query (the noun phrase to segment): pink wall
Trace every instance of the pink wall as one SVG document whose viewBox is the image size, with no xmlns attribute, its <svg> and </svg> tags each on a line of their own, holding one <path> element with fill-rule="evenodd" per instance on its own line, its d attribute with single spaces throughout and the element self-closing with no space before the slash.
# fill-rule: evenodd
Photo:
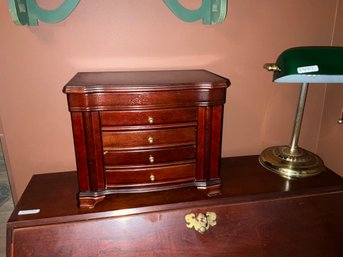
<svg viewBox="0 0 343 257">
<path fill-rule="evenodd" d="M 230 0 L 228 16 L 224 24 L 208 26 L 200 22 L 186 23 L 175 17 L 164 4 L 162 0 L 131 0 L 119 1 L 107 0 L 97 1 L 83 0 L 69 18 L 63 22 L 55 24 L 41 24 L 36 27 L 21 27 L 13 24 L 9 15 L 6 1 L 0 1 L 1 36 L 0 61 L 0 111 L 10 162 L 15 192 L 20 196 L 33 174 L 75 169 L 75 162 L 71 127 L 66 98 L 61 92 L 63 85 L 78 71 L 93 70 L 131 70 L 204 68 L 230 78 L 232 85 L 228 91 L 228 97 L 225 109 L 223 141 L 223 156 L 258 154 L 265 147 L 276 144 L 288 144 L 292 127 L 299 86 L 283 84 L 278 85 L 271 83 L 271 74 L 262 69 L 262 65 L 266 62 L 274 61 L 280 52 L 289 47 L 304 45 L 328 45 L 331 41 L 337 0 L 301 0 L 279 1 L 255 0 Z M 315 151 L 318 137 L 325 87 L 318 85 L 310 88 L 300 145 Z M 184 1 L 190 6 L 197 6 L 201 0 Z M 50 1 L 51 6 L 59 4 L 60 0 Z"/>
<path fill-rule="evenodd" d="M 325 97 L 325 103 L 321 125 L 320 137 L 319 138 L 318 153 L 323 159 L 326 165 L 333 170 L 343 176 L 343 125 L 339 125 L 337 122 L 343 107 L 343 84 L 328 84 Z M 343 1 L 340 1 L 337 16 L 333 44 L 339 46 L 343 46 Z"/>
</svg>

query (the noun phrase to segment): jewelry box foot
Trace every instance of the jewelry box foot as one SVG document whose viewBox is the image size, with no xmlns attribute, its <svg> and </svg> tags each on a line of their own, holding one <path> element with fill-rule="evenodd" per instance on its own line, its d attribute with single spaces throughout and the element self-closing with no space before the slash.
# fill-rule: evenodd
<svg viewBox="0 0 343 257">
<path fill-rule="evenodd" d="M 96 204 L 104 200 L 105 199 L 105 195 L 101 196 L 79 196 L 79 207 L 81 208 L 90 209 L 94 208 Z"/>
<path fill-rule="evenodd" d="M 213 197 L 216 196 L 221 195 L 222 191 L 221 193 L 221 185 L 219 184 L 220 185 L 216 185 L 208 186 L 206 189 L 207 194 L 209 197 Z"/>
</svg>

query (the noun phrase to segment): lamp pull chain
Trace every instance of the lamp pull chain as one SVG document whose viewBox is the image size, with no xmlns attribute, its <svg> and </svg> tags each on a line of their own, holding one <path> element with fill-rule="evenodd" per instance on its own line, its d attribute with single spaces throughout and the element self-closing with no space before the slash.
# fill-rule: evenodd
<svg viewBox="0 0 343 257">
<path fill-rule="evenodd" d="M 293 130 L 291 142 L 290 147 L 290 153 L 295 155 L 298 148 L 298 141 L 300 133 L 302 121 L 306 100 L 308 89 L 308 83 L 303 83 L 301 87 L 296 114 Z"/>
</svg>

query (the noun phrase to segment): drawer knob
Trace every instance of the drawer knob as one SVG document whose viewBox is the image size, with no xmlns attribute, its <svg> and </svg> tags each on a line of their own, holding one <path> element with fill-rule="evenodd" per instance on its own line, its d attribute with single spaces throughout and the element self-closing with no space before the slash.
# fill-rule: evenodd
<svg viewBox="0 0 343 257">
<path fill-rule="evenodd" d="M 340 117 L 339 118 L 337 121 L 338 124 L 343 124 L 343 108 L 342 108 Z"/>
<path fill-rule="evenodd" d="M 149 157 L 149 161 L 150 163 L 154 163 L 155 161 L 154 156 L 150 155 Z"/>
<path fill-rule="evenodd" d="M 152 173 L 150 176 L 150 181 L 153 182 L 155 181 L 155 177 Z"/>
<path fill-rule="evenodd" d="M 191 229 L 193 228 L 198 232 L 202 234 L 208 230 L 211 226 L 215 226 L 217 224 L 216 219 L 217 216 L 215 212 L 206 212 L 206 214 L 200 213 L 196 215 L 193 213 L 188 214 L 185 216 L 186 226 Z"/>
<path fill-rule="evenodd" d="M 149 124 L 153 124 L 154 122 L 154 118 L 149 116 L 148 118 L 148 122 Z"/>
<path fill-rule="evenodd" d="M 154 141 L 153 137 L 150 136 L 148 137 L 148 141 L 151 145 Z"/>
</svg>

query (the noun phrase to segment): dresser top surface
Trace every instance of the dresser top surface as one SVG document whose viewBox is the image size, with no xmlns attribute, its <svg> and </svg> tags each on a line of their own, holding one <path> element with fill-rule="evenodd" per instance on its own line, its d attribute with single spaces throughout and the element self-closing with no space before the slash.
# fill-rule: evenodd
<svg viewBox="0 0 343 257">
<path fill-rule="evenodd" d="M 81 209 L 77 207 L 77 195 L 78 189 L 76 172 L 64 172 L 34 175 L 28 185 L 9 220 L 9 224 L 21 223 L 38 224 L 51 219 L 55 222 L 59 220 L 64 221 L 78 219 L 100 218 L 136 214 L 147 212 L 168 210 L 182 208 L 194 208 L 219 204 L 232 204 L 255 201 L 276 199 L 333 192 L 343 191 L 343 178 L 329 170 L 317 176 L 301 180 L 287 180 L 263 168 L 258 162 L 258 156 L 247 156 L 241 157 L 223 158 L 221 164 L 222 194 L 214 197 L 208 197 L 205 192 L 200 191 L 193 187 L 149 193 L 108 195 L 104 201 L 97 204 L 93 210 Z M 40 209 L 40 213 L 29 215 L 18 215 L 19 210 L 36 210 Z"/>
<path fill-rule="evenodd" d="M 128 90 L 128 87 L 132 91 L 167 90 L 174 89 L 183 89 L 196 88 L 200 89 L 207 88 L 225 88 L 230 85 L 230 80 L 205 70 L 161 70 L 159 71 L 129 71 L 107 72 L 79 72 L 66 84 L 63 90 L 64 93 L 87 93 L 106 92 Z"/>
</svg>

